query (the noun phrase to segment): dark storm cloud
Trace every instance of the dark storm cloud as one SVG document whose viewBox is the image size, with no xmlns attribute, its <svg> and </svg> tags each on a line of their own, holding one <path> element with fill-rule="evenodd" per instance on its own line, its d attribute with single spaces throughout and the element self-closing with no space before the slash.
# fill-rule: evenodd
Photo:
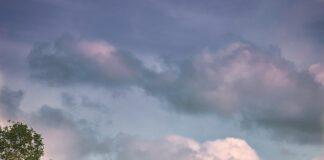
<svg viewBox="0 0 324 160">
<path fill-rule="evenodd" d="M 0 97 L 0 111 L 3 112 L 4 112 L 2 116 L 4 116 L 8 118 L 15 118 L 20 109 L 19 109 L 21 101 L 22 101 L 23 97 L 24 94 L 22 90 L 13 90 L 5 86 L 1 88 Z"/>
</svg>

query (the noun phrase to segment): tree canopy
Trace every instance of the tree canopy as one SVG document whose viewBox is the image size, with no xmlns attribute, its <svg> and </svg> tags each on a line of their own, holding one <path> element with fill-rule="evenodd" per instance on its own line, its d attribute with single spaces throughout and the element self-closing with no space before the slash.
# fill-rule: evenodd
<svg viewBox="0 0 324 160">
<path fill-rule="evenodd" d="M 28 127 L 26 124 L 19 122 L 15 122 L 9 121 L 9 125 L 2 127 L 0 125 L 0 159 L 3 160 L 39 160 L 43 154 L 44 152 L 44 144 L 43 144 L 41 135 L 34 131 L 33 128 Z"/>
</svg>

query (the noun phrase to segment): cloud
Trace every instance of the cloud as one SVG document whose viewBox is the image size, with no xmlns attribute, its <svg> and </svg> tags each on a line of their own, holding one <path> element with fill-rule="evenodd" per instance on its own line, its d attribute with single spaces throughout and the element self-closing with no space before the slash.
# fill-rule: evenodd
<svg viewBox="0 0 324 160">
<path fill-rule="evenodd" d="M 318 154 L 320 155 L 315 156 L 312 160 L 324 160 L 324 154 L 322 153 Z"/>
<path fill-rule="evenodd" d="M 322 97 L 324 93 L 315 79 L 310 72 L 302 70 L 297 70 L 294 64 L 283 58 L 278 50 L 274 48 L 266 49 L 261 49 L 245 43 L 233 43 L 215 53 L 207 50 L 195 56 L 191 59 L 176 63 L 180 72 L 176 80 L 168 81 L 163 79 L 163 73 L 159 75 L 161 78 L 151 84 L 143 86 L 149 93 L 164 98 L 173 105 L 176 110 L 189 113 L 212 112 L 224 117 L 231 117 L 237 115 L 243 116 L 243 127 L 248 126 L 255 125 L 271 129 L 277 136 L 290 141 L 305 143 L 321 143 L 321 116 L 323 112 L 322 104 L 324 103 Z"/>
<path fill-rule="evenodd" d="M 94 111 L 106 112 L 108 109 L 105 104 L 102 103 L 92 99 L 87 96 L 84 95 L 76 96 L 72 94 L 65 92 L 64 91 L 61 95 L 61 102 L 64 107 L 67 107 L 71 109 L 74 109 L 82 107 L 89 110 Z"/>
<path fill-rule="evenodd" d="M 137 86 L 144 89 L 147 93 L 169 103 L 170 108 L 179 112 L 193 114 L 215 113 L 219 116 L 229 118 L 237 115 L 242 118 L 243 127 L 257 126 L 271 129 L 277 137 L 290 141 L 305 143 L 321 143 L 321 116 L 323 112 L 322 105 L 324 101 L 321 97 L 324 95 L 324 90 L 320 86 L 322 72 L 320 65 L 312 65 L 309 70 L 298 70 L 294 64 L 282 57 L 279 49 L 274 47 L 263 49 L 248 43 L 236 42 L 214 52 L 207 49 L 197 54 L 191 54 L 186 57 L 167 57 L 163 55 L 155 55 L 150 64 L 150 58 L 145 59 L 140 56 L 136 57 L 132 54 L 121 52 L 109 43 L 101 41 L 88 41 L 67 37 L 62 37 L 53 44 L 49 43 L 35 46 L 28 58 L 33 77 L 51 84 L 60 85 L 86 84 L 111 88 L 126 88 L 130 86 Z M 89 101 L 83 98 L 84 106 Z"/>
<path fill-rule="evenodd" d="M 30 120 L 27 120 L 31 126 L 41 133 L 44 139 L 45 147 L 45 159 L 59 159 L 63 160 L 76 159 L 84 160 L 92 159 L 101 160 L 99 159 L 124 160 L 131 160 L 135 159 L 152 160 L 166 159 L 173 160 L 206 160 L 210 159 L 215 160 L 260 160 L 255 150 L 248 145 L 244 140 L 235 138 L 229 138 L 210 141 L 203 143 L 199 143 L 192 139 L 176 135 L 171 135 L 161 139 L 153 140 L 143 139 L 121 134 L 115 137 L 103 137 L 98 134 L 101 128 L 98 128 L 93 124 L 85 119 L 79 119 L 70 114 L 76 114 L 65 109 L 46 105 L 44 105 L 37 110 L 29 115 Z"/>
<path fill-rule="evenodd" d="M 172 135 L 160 140 L 145 140 L 133 138 L 124 139 L 122 142 L 117 155 L 117 160 L 135 160 L 139 159 L 146 160 L 166 160 L 164 159 L 173 160 L 258 160 L 260 159 L 254 149 L 249 146 L 244 140 L 235 138 L 231 138 L 221 139 L 213 141 L 209 141 L 201 144 L 191 139 L 184 137 L 176 135 Z"/>
<path fill-rule="evenodd" d="M 68 93 L 65 92 L 61 94 L 61 101 L 62 105 L 67 107 L 72 108 L 77 106 L 77 104 L 76 100 L 74 96 Z"/>
<path fill-rule="evenodd" d="M 251 88 L 253 93 L 257 91 L 262 92 L 266 88 L 273 88 L 273 90 L 283 90 L 290 85 L 288 74 L 290 73 L 284 69 L 289 67 L 284 60 L 279 55 L 263 53 L 248 45 L 240 43 L 234 43 L 218 53 L 212 53 L 209 51 L 205 51 L 197 55 L 193 58 L 187 61 L 181 62 L 177 62 L 180 72 L 176 79 L 170 82 L 163 79 L 164 77 L 163 73 L 157 76 L 160 76 L 157 82 L 152 85 L 149 84 L 145 86 L 147 90 L 164 96 L 176 106 L 180 110 L 190 112 L 198 110 L 199 111 L 216 111 L 225 114 L 239 111 L 240 103 L 241 90 Z M 239 87 L 243 85 L 247 88 Z"/>
<path fill-rule="evenodd" d="M 0 87 L 2 88 L 4 84 L 4 78 L 2 73 L 0 69 Z"/>
<path fill-rule="evenodd" d="M 315 81 L 323 86 L 324 86 L 324 66 L 322 64 L 318 63 L 316 64 L 314 64 L 309 67 L 309 71 L 314 77 Z"/>
<path fill-rule="evenodd" d="M 4 87 L 3 86 L 3 79 L 1 71 L 0 73 L 0 88 Z M 2 117 L 4 116 L 2 115 L 0 119 L 0 124 L 1 126 L 5 124 L 6 120 Z M 2 111 L 1 110 L 3 109 L 0 110 L 1 112 L 4 112 Z M 2 108 L 2 106 L 0 107 Z M 4 113 L 2 113 L 0 113 L 2 114 Z"/>
<path fill-rule="evenodd" d="M 84 107 L 86 107 L 93 110 L 99 110 L 103 111 L 108 108 L 103 104 L 101 103 L 90 99 L 86 96 L 82 96 L 81 102 L 81 106 Z"/>
<path fill-rule="evenodd" d="M 51 107 L 47 105 L 43 105 L 35 114 L 34 112 L 33 118 L 36 123 L 41 123 L 49 127 L 53 128 L 57 128 L 63 126 L 73 126 L 74 124 L 73 120 L 64 112 L 60 109 Z"/>
<path fill-rule="evenodd" d="M 118 51 L 108 43 L 101 41 L 93 41 L 79 40 L 68 36 L 64 36 L 52 43 L 43 43 L 35 46 L 29 55 L 28 58 L 29 65 L 32 71 L 32 77 L 43 80 L 52 85 L 63 85 L 79 83 L 98 84 L 109 86 L 120 86 L 134 82 L 139 76 L 139 62 L 129 54 Z"/>
<path fill-rule="evenodd" d="M 24 95 L 23 91 L 21 90 L 13 90 L 5 86 L 1 88 L 0 95 L 0 106 L 1 116 L 3 116 L 7 118 L 15 118 L 17 114 L 20 110 L 19 107 Z"/>
<path fill-rule="evenodd" d="M 76 159 L 88 159 L 89 156 L 94 155 L 104 155 L 110 152 L 111 141 L 109 137 L 102 137 L 99 141 L 97 132 L 93 129 L 96 127 L 85 119 L 77 119 L 69 112 L 59 108 L 47 105 L 43 105 L 40 109 L 33 113 L 29 114 L 30 119 L 28 120 L 42 135 L 44 139 L 45 149 L 45 158 L 59 159 L 63 160 Z M 57 141 L 59 139 L 62 141 Z"/>
</svg>

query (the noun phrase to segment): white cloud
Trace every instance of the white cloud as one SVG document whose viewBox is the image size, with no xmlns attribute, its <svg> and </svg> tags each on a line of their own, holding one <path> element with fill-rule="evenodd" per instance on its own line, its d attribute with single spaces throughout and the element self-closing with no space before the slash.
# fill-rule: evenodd
<svg viewBox="0 0 324 160">
<path fill-rule="evenodd" d="M 204 143 L 202 146 L 203 148 L 200 154 L 198 154 L 198 160 L 215 160 L 213 159 L 222 160 L 258 160 L 260 159 L 254 149 L 249 146 L 244 140 L 235 138 L 225 138 L 227 139 L 218 140 Z"/>
<path fill-rule="evenodd" d="M 209 141 L 201 144 L 189 138 L 184 137 L 176 135 L 172 135 L 160 140 L 149 140 L 131 139 L 123 143 L 121 149 L 118 154 L 117 159 L 120 160 L 165 160 L 165 159 L 172 160 L 260 160 L 260 159 L 255 150 L 248 145 L 244 140 L 235 138 L 231 138 L 221 139 L 213 141 Z"/>
</svg>

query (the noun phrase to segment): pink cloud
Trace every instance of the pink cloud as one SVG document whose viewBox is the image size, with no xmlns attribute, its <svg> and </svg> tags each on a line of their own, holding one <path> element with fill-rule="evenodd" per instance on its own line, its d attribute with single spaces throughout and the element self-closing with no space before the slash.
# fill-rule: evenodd
<svg viewBox="0 0 324 160">
<path fill-rule="evenodd" d="M 86 41 L 84 40 L 77 43 L 81 52 L 84 55 L 88 58 L 93 60 L 99 65 L 99 69 L 108 76 L 113 77 L 128 77 L 132 75 L 132 70 L 125 61 L 122 56 L 121 53 L 118 53 L 115 47 L 106 42 L 102 41 Z"/>
<path fill-rule="evenodd" d="M 324 86 L 324 66 L 322 64 L 318 63 L 317 64 L 313 64 L 309 67 L 309 71 L 313 76 L 315 81 L 323 86 Z"/>
</svg>

